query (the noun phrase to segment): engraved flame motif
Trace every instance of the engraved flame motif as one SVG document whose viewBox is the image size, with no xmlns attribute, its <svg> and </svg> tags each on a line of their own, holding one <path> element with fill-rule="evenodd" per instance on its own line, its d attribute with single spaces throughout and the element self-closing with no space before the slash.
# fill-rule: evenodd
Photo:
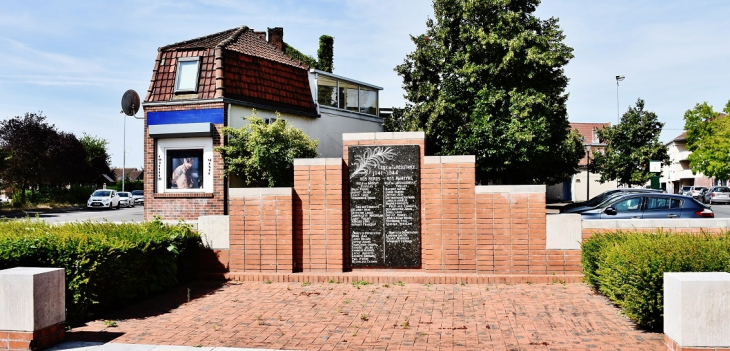
<svg viewBox="0 0 730 351">
<path fill-rule="evenodd" d="M 357 167 L 350 177 L 352 179 L 357 176 L 366 176 L 370 173 L 371 169 L 379 166 L 385 162 L 391 160 L 395 157 L 395 153 L 391 147 L 377 147 L 367 149 L 360 155 L 354 156 L 355 160 L 354 163 Z"/>
</svg>

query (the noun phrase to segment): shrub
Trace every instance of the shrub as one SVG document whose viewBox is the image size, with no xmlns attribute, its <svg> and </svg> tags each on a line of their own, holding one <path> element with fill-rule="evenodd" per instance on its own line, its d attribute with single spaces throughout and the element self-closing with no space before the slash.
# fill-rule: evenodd
<svg viewBox="0 0 730 351">
<path fill-rule="evenodd" d="M 191 277 L 195 255 L 201 242 L 198 234 L 194 233 L 188 225 L 180 224 L 172 226 L 156 221 L 137 224 L 130 223 L 124 224 L 81 222 L 58 225 L 27 219 L 22 221 L 0 221 L 0 270 L 19 266 L 32 267 L 56 267 L 65 268 L 66 280 L 66 294 L 67 322 L 72 325 L 78 324 L 111 307 L 161 291 Z"/>
<path fill-rule="evenodd" d="M 240 128 L 224 127 L 222 132 L 228 139 L 226 146 L 216 147 L 215 150 L 221 153 L 225 165 L 224 170 L 227 175 L 233 174 L 241 179 L 248 187 L 288 187 L 293 186 L 294 179 L 293 168 L 293 159 L 298 158 L 311 158 L 317 156 L 317 140 L 311 140 L 301 131 L 277 116 L 276 121 L 267 125 L 262 119 L 257 117 L 254 109 L 252 116 L 246 118 L 248 124 Z"/>
<path fill-rule="evenodd" d="M 589 249 L 583 253 L 583 260 L 586 277 L 590 275 L 598 284 L 591 284 L 622 309 L 623 313 L 640 327 L 655 331 L 661 331 L 663 324 L 663 273 L 668 272 L 707 272 L 730 271 L 730 231 L 719 235 L 705 233 L 697 235 L 658 231 L 650 233 L 621 233 L 601 234 L 591 237 L 583 246 Z"/>
</svg>

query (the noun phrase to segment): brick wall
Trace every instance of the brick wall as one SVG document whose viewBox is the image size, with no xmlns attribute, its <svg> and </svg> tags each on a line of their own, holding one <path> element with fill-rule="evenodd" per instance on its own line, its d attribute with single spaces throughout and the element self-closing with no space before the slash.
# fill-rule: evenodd
<svg viewBox="0 0 730 351">
<path fill-rule="evenodd" d="M 223 160 L 219 153 L 213 152 L 213 193 L 155 193 L 157 170 L 155 160 L 155 151 L 156 145 L 155 140 L 149 136 L 147 124 L 147 112 L 224 108 L 226 114 L 223 102 L 210 103 L 158 106 L 145 106 L 144 151 L 144 167 L 147 171 L 144 175 L 144 189 L 145 197 L 144 216 L 145 220 L 152 220 L 156 215 L 165 220 L 176 220 L 197 221 L 199 216 L 210 215 L 223 215 L 225 210 L 225 199 L 224 195 L 225 189 L 223 175 Z M 222 141 L 222 124 L 215 124 L 216 131 L 212 138 L 214 147 L 220 146 Z M 228 118 L 224 114 L 224 121 Z"/>
<path fill-rule="evenodd" d="M 18 351 L 39 350 L 51 347 L 61 342 L 65 339 L 65 323 L 61 323 L 34 331 L 14 331 L 0 330 L 0 350 L 6 351 Z"/>
<path fill-rule="evenodd" d="M 429 156 L 424 159 L 422 170 L 421 190 L 422 244 L 422 267 L 425 271 L 444 272 L 477 272 L 477 264 L 480 258 L 477 253 L 480 244 L 477 235 L 477 212 L 475 188 L 475 169 L 474 156 Z"/>
<path fill-rule="evenodd" d="M 296 271 L 319 271 L 342 272 L 346 246 L 343 240 L 343 176 L 344 168 L 342 159 L 336 158 L 322 158 L 318 159 L 296 159 L 294 165 L 294 234 Z"/>
<path fill-rule="evenodd" d="M 230 189 L 230 236 L 229 263 L 231 271 L 240 272 L 290 272 L 294 269 L 292 233 L 293 227 L 293 205 L 291 188 L 248 188 L 244 189 Z"/>
</svg>

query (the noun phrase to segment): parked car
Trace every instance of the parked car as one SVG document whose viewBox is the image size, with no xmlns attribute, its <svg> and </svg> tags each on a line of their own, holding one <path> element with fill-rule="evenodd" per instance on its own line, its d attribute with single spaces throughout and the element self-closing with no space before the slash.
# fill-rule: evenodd
<svg viewBox="0 0 730 351">
<path fill-rule="evenodd" d="M 679 191 L 678 194 L 688 196 L 690 189 L 691 191 L 692 186 L 682 186 Z"/>
<path fill-rule="evenodd" d="M 692 197 L 696 199 L 699 199 L 701 194 L 703 190 L 707 190 L 707 188 L 705 187 L 697 186 L 693 186 L 683 195 Z"/>
<path fill-rule="evenodd" d="M 704 192 L 702 197 L 700 198 L 703 203 L 711 205 L 717 203 L 730 203 L 730 189 L 726 186 L 716 186 L 711 188 Z"/>
<path fill-rule="evenodd" d="M 656 219 L 663 218 L 714 218 L 714 213 L 709 207 L 690 197 L 680 195 L 660 193 L 647 193 L 643 194 L 629 194 L 611 199 L 610 201 L 606 201 L 597 208 L 581 212 L 582 219 L 645 219 L 652 218 Z"/>
<path fill-rule="evenodd" d="M 133 191 L 132 192 L 132 196 L 134 200 L 135 204 L 140 204 L 144 205 L 144 197 L 143 190 L 135 190 Z"/>
<path fill-rule="evenodd" d="M 120 206 L 129 207 L 134 207 L 135 203 L 132 194 L 129 192 L 118 192 L 118 194 L 120 198 Z"/>
<path fill-rule="evenodd" d="M 118 194 L 115 190 L 107 189 L 97 190 L 92 194 L 87 202 L 87 208 L 101 208 L 105 207 L 109 209 L 114 207 L 119 208 L 120 204 L 120 198 Z"/>
<path fill-rule="evenodd" d="M 616 189 L 608 190 L 586 201 L 571 204 L 564 206 L 560 209 L 560 213 L 578 213 L 589 209 L 593 209 L 608 199 L 630 193 L 659 193 L 663 192 L 663 190 L 639 188 L 618 188 Z"/>
</svg>

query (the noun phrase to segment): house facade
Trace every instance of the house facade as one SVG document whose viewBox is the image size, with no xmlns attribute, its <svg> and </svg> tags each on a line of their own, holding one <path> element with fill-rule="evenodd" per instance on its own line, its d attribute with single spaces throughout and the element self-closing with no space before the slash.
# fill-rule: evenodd
<svg viewBox="0 0 730 351">
<path fill-rule="evenodd" d="M 324 157 L 342 157 L 342 132 L 382 132 L 382 119 L 379 115 L 378 96 L 381 87 L 313 69 L 285 54 L 282 28 L 269 28 L 267 32 L 258 32 L 244 26 L 173 44 L 159 48 L 149 88 L 142 104 L 145 118 L 145 175 L 145 220 L 158 216 L 164 220 L 196 221 L 200 216 L 228 215 L 228 189 L 238 185 L 223 176 L 223 160 L 214 148 L 225 143 L 222 133 L 223 126 L 242 127 L 247 123 L 244 118 L 256 111 L 257 116 L 267 121 L 280 117 L 300 129 L 311 138 L 319 140 L 318 153 Z"/>
<path fill-rule="evenodd" d="M 668 154 L 670 161 L 670 165 L 662 165 L 662 172 L 660 180 L 660 187 L 670 193 L 678 193 L 683 186 L 702 186 L 709 187 L 713 185 L 713 179 L 705 176 L 701 173 L 693 174 L 690 166 L 689 155 L 692 153 L 687 148 L 686 132 L 682 132 L 681 134 L 666 144 Z"/>
<path fill-rule="evenodd" d="M 579 162 L 576 174 L 562 183 L 549 186 L 547 188 L 546 200 L 553 202 L 575 202 L 584 201 L 607 190 L 614 189 L 618 186 L 617 181 L 609 181 L 605 183 L 600 183 L 600 174 L 588 172 L 589 158 L 594 150 L 602 150 L 606 145 L 599 140 L 597 130 L 604 127 L 610 126 L 610 123 L 577 123 L 570 123 L 571 130 L 576 130 L 583 138 L 583 143 L 587 153 Z"/>
</svg>

